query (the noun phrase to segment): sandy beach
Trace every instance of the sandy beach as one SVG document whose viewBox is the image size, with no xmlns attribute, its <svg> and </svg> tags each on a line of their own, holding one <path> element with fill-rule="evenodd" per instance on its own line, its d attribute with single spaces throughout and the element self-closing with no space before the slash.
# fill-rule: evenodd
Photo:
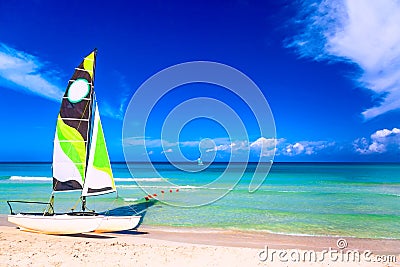
<svg viewBox="0 0 400 267">
<path fill-rule="evenodd" d="M 385 240 L 344 238 L 348 246 L 343 250 L 339 249 L 337 243 L 338 237 L 322 237 L 294 236 L 229 230 L 143 226 L 137 231 L 130 231 L 102 234 L 92 233 L 68 236 L 47 235 L 20 231 L 15 227 L 7 222 L 6 215 L 1 215 L 0 220 L 0 266 L 7 266 L 145 266 L 327 266 L 393 266 L 400 266 L 400 240 Z M 358 251 L 360 258 L 353 258 L 354 253 L 346 253 Z M 310 251 L 316 252 L 315 258 L 311 257 Z"/>
</svg>

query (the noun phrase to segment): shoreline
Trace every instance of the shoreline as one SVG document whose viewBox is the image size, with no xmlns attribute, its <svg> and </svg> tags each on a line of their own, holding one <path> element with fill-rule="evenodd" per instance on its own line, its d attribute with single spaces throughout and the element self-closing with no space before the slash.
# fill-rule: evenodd
<svg viewBox="0 0 400 267">
<path fill-rule="evenodd" d="M 146 227 L 157 229 L 157 228 L 170 229 L 168 228 L 175 229 L 187 229 L 184 231 L 188 231 L 192 230 L 195 231 L 199 230 L 222 231 L 227 231 L 243 233 L 263 235 L 263 234 L 268 235 L 286 236 L 318 238 L 333 238 L 340 239 L 338 238 L 369 240 L 400 240 L 400 238 L 382 237 L 364 237 L 350 236 L 342 235 L 344 236 L 336 235 L 322 234 L 318 235 L 298 233 L 272 232 L 274 231 L 264 230 L 246 229 L 231 227 L 233 228 L 226 228 L 194 226 L 178 226 L 160 225 L 152 224 L 150 225 L 146 225 Z M 173 232 L 175 230 L 170 230 Z"/>
<path fill-rule="evenodd" d="M 245 248 L 254 248 L 261 249 L 267 246 L 274 249 L 299 249 L 320 251 L 330 248 L 337 248 L 337 243 L 338 239 L 345 239 L 348 244 L 347 249 L 368 250 L 383 254 L 400 254 L 400 239 L 388 239 L 366 238 L 331 236 L 320 236 L 273 233 L 249 230 L 236 230 L 213 228 L 165 226 L 141 225 L 137 231 L 130 231 L 110 233 L 105 234 L 121 238 L 139 234 L 142 238 L 154 239 L 198 245 L 204 245 Z M 0 229 L 10 228 L 19 231 L 14 224 L 8 223 L 6 214 L 0 214 Z"/>
<path fill-rule="evenodd" d="M 298 251 L 315 251 L 317 255 L 322 255 L 322 251 L 329 249 L 338 249 L 337 244 L 338 237 L 325 237 L 299 236 L 205 228 L 169 227 L 149 226 L 143 225 L 136 231 L 127 231 L 112 233 L 88 233 L 76 235 L 49 235 L 20 231 L 13 225 L 7 222 L 7 215 L 0 215 L 0 263 L 9 266 L 24 266 L 28 265 L 43 266 L 82 266 L 93 265 L 104 266 L 110 264 L 114 266 L 148 266 L 253 266 L 290 266 L 290 261 L 283 262 L 278 260 L 276 255 L 272 261 L 272 253 L 278 254 L 283 252 Z M 397 262 L 386 263 L 366 262 L 339 262 L 326 259 L 315 262 L 291 262 L 297 266 L 327 266 L 391 266 L 400 266 L 400 240 L 345 238 L 348 245 L 344 251 L 372 251 L 374 255 L 394 255 Z M 260 253 L 267 250 L 269 254 L 268 260 L 260 261 Z"/>
<path fill-rule="evenodd" d="M 271 232 L 267 230 L 262 230 L 226 228 L 207 227 L 195 226 L 179 226 L 157 225 L 148 225 L 144 224 L 139 227 L 139 230 L 143 229 L 155 231 L 160 231 L 168 233 L 232 233 L 248 235 L 253 236 L 282 237 L 286 237 L 289 239 L 292 237 L 296 239 L 301 238 L 306 239 L 310 238 L 335 240 L 342 238 L 352 240 L 368 241 L 377 242 L 391 241 L 400 243 L 400 239 L 394 238 L 387 238 L 365 237 L 348 236 L 330 235 L 317 235 L 307 234 L 285 233 L 279 233 Z M 0 214 L 0 226 L 15 227 L 15 225 L 7 221 L 8 214 Z M 398 251 L 400 254 L 400 246 Z"/>
</svg>

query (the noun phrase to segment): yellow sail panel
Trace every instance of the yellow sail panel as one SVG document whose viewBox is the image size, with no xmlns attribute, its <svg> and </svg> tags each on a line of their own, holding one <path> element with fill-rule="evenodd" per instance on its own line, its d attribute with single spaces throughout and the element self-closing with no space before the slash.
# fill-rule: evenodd
<svg viewBox="0 0 400 267">
<path fill-rule="evenodd" d="M 95 56 L 96 50 L 93 51 L 93 52 L 86 57 L 85 58 L 83 62 L 83 66 L 85 70 L 89 73 L 92 79 L 93 79 L 94 70 L 94 66 Z"/>
</svg>

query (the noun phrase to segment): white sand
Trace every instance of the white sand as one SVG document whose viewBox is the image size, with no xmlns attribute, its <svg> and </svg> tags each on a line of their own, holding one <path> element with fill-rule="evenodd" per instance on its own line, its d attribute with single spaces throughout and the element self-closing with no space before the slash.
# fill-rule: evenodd
<svg viewBox="0 0 400 267">
<path fill-rule="evenodd" d="M 301 248 L 309 250 L 312 246 L 318 253 L 318 259 L 322 258 L 323 247 L 336 239 L 329 238 L 299 237 L 226 231 L 199 229 L 190 229 L 154 227 L 143 227 L 140 232 L 129 231 L 115 234 L 85 234 L 73 236 L 54 236 L 20 231 L 14 227 L 6 226 L 0 226 L 0 266 L 175 266 L 301 266 L 400 266 L 400 263 L 345 262 L 337 261 L 332 263 L 327 255 L 323 262 L 293 262 L 289 256 L 281 254 L 281 259 L 287 258 L 287 263 L 279 260 L 279 253 L 290 253 L 294 256 L 301 252 L 293 249 Z M 361 248 L 369 243 L 373 246 L 384 248 L 383 253 L 396 253 L 397 262 L 400 261 L 400 240 L 386 241 L 372 240 L 350 239 L 349 244 L 353 244 Z M 275 248 L 268 250 L 269 259 L 260 262 L 259 256 L 265 245 Z M 274 253 L 274 259 L 271 263 L 271 253 Z M 267 254 L 261 253 L 262 258 Z"/>
</svg>

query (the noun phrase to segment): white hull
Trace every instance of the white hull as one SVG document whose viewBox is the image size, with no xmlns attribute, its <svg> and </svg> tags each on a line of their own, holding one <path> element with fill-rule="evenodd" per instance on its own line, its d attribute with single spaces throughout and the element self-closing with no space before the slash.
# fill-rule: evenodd
<svg viewBox="0 0 400 267">
<path fill-rule="evenodd" d="M 18 214 L 16 215 L 8 215 L 8 221 L 18 226 L 24 230 L 39 232 L 47 234 L 76 234 L 94 231 L 100 224 L 104 216 L 77 216 L 64 214 L 62 215 L 45 216 L 39 215 L 26 215 Z"/>
<path fill-rule="evenodd" d="M 95 230 L 95 232 L 113 232 L 118 231 L 129 230 L 134 228 L 138 226 L 139 222 L 140 222 L 141 216 L 104 216 L 100 224 Z"/>
</svg>

